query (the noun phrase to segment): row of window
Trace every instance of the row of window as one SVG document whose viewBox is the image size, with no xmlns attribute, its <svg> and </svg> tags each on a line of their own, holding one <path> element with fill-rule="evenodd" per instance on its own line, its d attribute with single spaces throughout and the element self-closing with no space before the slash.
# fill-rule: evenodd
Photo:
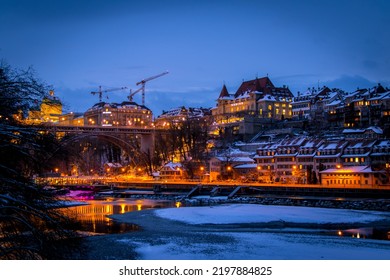
<svg viewBox="0 0 390 280">
<path fill-rule="evenodd" d="M 364 183 L 366 185 L 368 185 L 368 180 L 344 180 L 337 179 L 339 180 L 327 180 L 327 184 L 330 185 L 336 184 L 337 185 L 360 185 Z"/>
<path fill-rule="evenodd" d="M 361 158 L 355 157 L 357 158 L 350 157 L 352 158 L 345 158 L 344 162 L 346 163 L 348 162 L 363 163 L 365 162 L 365 158 Z"/>
<path fill-rule="evenodd" d="M 352 177 L 361 176 L 356 174 L 356 173 L 343 173 L 343 175 L 341 176 L 346 177 Z M 327 174 L 328 177 L 340 177 L 340 174 L 330 173 L 332 174 Z M 363 173 L 363 177 L 368 178 L 369 176 L 369 174 L 367 173 Z"/>
</svg>

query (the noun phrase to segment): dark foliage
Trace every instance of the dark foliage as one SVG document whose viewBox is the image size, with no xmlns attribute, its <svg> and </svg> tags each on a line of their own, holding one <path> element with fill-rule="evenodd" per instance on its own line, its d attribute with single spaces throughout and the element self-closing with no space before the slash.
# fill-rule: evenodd
<svg viewBox="0 0 390 280">
<path fill-rule="evenodd" d="M 42 99 L 48 91 L 48 87 L 36 79 L 32 70 L 22 71 L 13 70 L 6 63 L 0 63 L 0 70 L 0 259 L 62 259 L 72 252 L 72 248 L 77 248 L 78 239 L 72 228 L 75 223 L 60 213 L 59 203 L 51 192 L 34 183 L 33 176 L 42 170 L 51 154 L 57 147 L 56 139 L 48 134 L 43 133 L 41 128 L 26 125 L 22 121 L 31 109 L 37 105 L 37 101 Z"/>
</svg>

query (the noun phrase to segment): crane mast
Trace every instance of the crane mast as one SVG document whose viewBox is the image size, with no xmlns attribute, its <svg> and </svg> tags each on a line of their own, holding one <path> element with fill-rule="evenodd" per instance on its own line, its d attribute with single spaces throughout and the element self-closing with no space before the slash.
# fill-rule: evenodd
<svg viewBox="0 0 390 280">
<path fill-rule="evenodd" d="M 137 93 L 142 90 L 142 87 L 138 89 L 134 91 L 133 92 L 131 88 L 130 91 L 130 93 L 128 97 L 129 101 L 132 102 L 133 100 L 133 96 Z"/>
<path fill-rule="evenodd" d="M 169 73 L 170 72 L 166 71 L 162 73 L 148 78 L 144 79 L 139 82 L 136 83 L 137 87 L 139 85 L 141 85 L 142 95 L 142 105 L 145 105 L 145 86 L 146 82 L 147 82 L 154 79 L 158 78 Z"/>
<path fill-rule="evenodd" d="M 90 93 L 94 95 L 97 94 L 99 95 L 99 102 L 102 102 L 102 94 L 106 92 L 110 92 L 114 91 L 127 89 L 127 87 L 114 88 L 105 90 L 102 90 L 102 86 L 99 86 L 99 90 L 97 91 L 93 91 Z"/>
</svg>

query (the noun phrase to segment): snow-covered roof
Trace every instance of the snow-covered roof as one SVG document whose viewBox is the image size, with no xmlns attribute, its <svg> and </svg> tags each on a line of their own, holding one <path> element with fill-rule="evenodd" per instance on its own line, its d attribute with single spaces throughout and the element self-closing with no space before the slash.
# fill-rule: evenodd
<svg viewBox="0 0 390 280">
<path fill-rule="evenodd" d="M 119 163 L 113 163 L 109 162 L 104 164 L 107 165 L 105 166 L 112 168 L 120 168 L 123 166 Z"/>
<path fill-rule="evenodd" d="M 324 141 L 321 139 L 309 139 L 308 141 L 304 143 L 305 144 L 301 146 L 301 149 L 308 148 L 313 148 L 321 144 Z"/>
<path fill-rule="evenodd" d="M 274 102 L 279 101 L 275 98 L 276 97 L 268 94 L 267 94 L 265 95 L 263 95 L 265 96 L 257 101 L 257 102 L 264 101 L 276 101 Z"/>
<path fill-rule="evenodd" d="M 235 98 L 232 96 L 225 96 L 218 99 L 222 100 L 232 100 Z"/>
<path fill-rule="evenodd" d="M 327 169 L 319 172 L 322 173 L 375 173 L 373 172 L 377 173 L 377 171 L 373 171 L 371 167 L 372 166 L 347 166 L 349 167 L 335 168 Z"/>
<path fill-rule="evenodd" d="M 342 141 L 332 142 L 334 141 L 326 142 L 319 147 L 318 149 L 319 151 L 326 150 L 334 150 L 342 147 L 348 143 L 348 142 L 341 140 Z"/>
<path fill-rule="evenodd" d="M 295 157 L 300 158 L 310 158 L 315 156 L 316 152 L 314 151 L 313 153 L 309 154 L 299 154 Z"/>
<path fill-rule="evenodd" d="M 256 155 L 252 158 L 257 159 L 271 159 L 275 156 L 264 156 Z"/>
<path fill-rule="evenodd" d="M 341 132 L 343 133 L 346 134 L 361 134 L 371 130 L 372 131 L 375 133 L 379 134 L 383 134 L 383 130 L 381 128 L 373 126 L 370 127 L 361 129 L 345 129 Z"/>
<path fill-rule="evenodd" d="M 341 156 L 341 153 L 339 153 L 332 155 L 333 154 L 329 155 L 315 155 L 314 158 L 319 159 L 323 158 L 321 159 L 333 158 L 337 158 Z"/>
<path fill-rule="evenodd" d="M 169 162 L 162 167 L 164 169 L 171 169 L 173 171 L 177 170 L 178 168 L 182 168 L 182 164 L 181 163 L 177 163 Z"/>
<path fill-rule="evenodd" d="M 257 164 L 240 164 L 242 165 L 238 165 L 233 168 L 235 169 L 253 169 L 257 168 Z"/>
<path fill-rule="evenodd" d="M 275 157 L 280 157 L 278 158 L 287 157 L 294 157 L 298 155 L 298 152 L 294 153 L 289 153 L 291 154 L 286 153 L 278 154 L 280 153 L 275 154 L 274 158 Z"/>
<path fill-rule="evenodd" d="M 345 154 L 341 156 L 342 158 L 357 157 L 368 157 L 370 153 L 371 152 L 365 152 L 367 153 L 358 154 L 360 153 L 350 154 Z"/>
<path fill-rule="evenodd" d="M 215 157 L 219 160 L 224 162 L 226 161 L 235 163 L 242 162 L 253 162 L 255 161 L 251 158 L 247 157 L 239 157 L 229 156 L 231 157 L 217 156 L 219 157 Z"/>
<path fill-rule="evenodd" d="M 134 102 L 126 101 L 125 101 L 121 103 L 112 103 L 100 102 L 95 104 L 90 108 L 86 111 L 94 110 L 93 109 L 112 108 L 122 108 L 141 109 L 150 110 L 150 109 L 143 105 L 140 105 Z"/>
<path fill-rule="evenodd" d="M 202 108 L 203 107 L 198 108 L 192 107 L 188 107 L 180 106 L 182 107 L 173 108 L 167 111 L 163 112 L 163 114 L 159 116 L 159 118 L 168 117 L 178 117 L 183 116 L 191 118 L 199 117 L 203 117 L 210 114 L 210 109 Z"/>
<path fill-rule="evenodd" d="M 380 100 L 387 99 L 390 97 L 390 91 L 388 91 L 383 93 L 377 94 L 374 96 L 368 99 L 370 101 Z"/>
<path fill-rule="evenodd" d="M 379 140 L 379 142 L 376 142 L 375 147 L 390 147 L 390 140 Z"/>
<path fill-rule="evenodd" d="M 351 141 L 347 147 L 346 146 L 347 151 L 348 149 L 365 148 L 371 148 L 376 142 L 376 140 L 358 140 L 354 141 Z"/>
<path fill-rule="evenodd" d="M 339 104 L 343 102 L 340 100 L 335 100 L 330 103 L 325 106 L 331 107 L 332 106 L 336 106 L 341 105 Z"/>
<path fill-rule="evenodd" d="M 293 137 L 284 139 L 280 142 L 279 146 L 302 146 L 307 139 L 307 137 L 305 136 L 300 136 L 298 137 Z"/>
<path fill-rule="evenodd" d="M 327 99 L 332 99 L 336 97 L 337 97 L 338 93 L 339 92 L 330 92 Z"/>
</svg>

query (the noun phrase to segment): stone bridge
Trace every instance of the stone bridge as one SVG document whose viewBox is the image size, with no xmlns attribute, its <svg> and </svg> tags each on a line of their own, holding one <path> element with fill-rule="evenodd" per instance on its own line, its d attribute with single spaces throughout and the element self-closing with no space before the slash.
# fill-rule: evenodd
<svg viewBox="0 0 390 280">
<path fill-rule="evenodd" d="M 120 126 L 77 126 L 51 125 L 44 128 L 57 136 L 64 138 L 63 144 L 65 145 L 81 138 L 98 137 L 108 141 L 119 147 L 129 154 L 134 152 L 153 153 L 154 151 L 154 144 L 155 132 L 159 129 L 151 128 L 143 128 Z"/>
</svg>

